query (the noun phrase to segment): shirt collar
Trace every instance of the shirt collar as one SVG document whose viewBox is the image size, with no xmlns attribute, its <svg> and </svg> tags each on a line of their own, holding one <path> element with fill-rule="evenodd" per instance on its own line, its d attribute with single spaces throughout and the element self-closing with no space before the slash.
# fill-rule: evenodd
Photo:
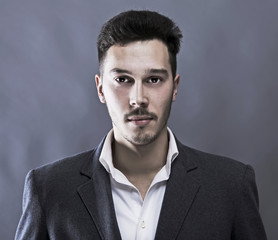
<svg viewBox="0 0 278 240">
<path fill-rule="evenodd" d="M 108 173 L 110 173 L 113 178 L 115 179 L 117 174 L 116 171 L 117 171 L 115 167 L 114 167 L 112 155 L 112 149 L 113 133 L 113 129 L 111 129 L 107 135 L 106 139 L 105 139 L 99 160 Z M 170 128 L 167 128 L 167 129 L 169 136 L 169 144 L 167 158 L 165 166 L 165 168 L 168 178 L 170 175 L 171 169 L 171 165 L 172 163 L 178 155 L 179 154 L 176 141 L 174 136 Z"/>
</svg>

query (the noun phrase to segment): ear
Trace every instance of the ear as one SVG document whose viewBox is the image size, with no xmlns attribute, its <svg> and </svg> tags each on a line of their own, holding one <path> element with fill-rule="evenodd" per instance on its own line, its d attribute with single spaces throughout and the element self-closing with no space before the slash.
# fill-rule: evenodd
<svg viewBox="0 0 278 240">
<path fill-rule="evenodd" d="M 177 74 L 174 79 L 174 85 L 173 92 L 172 101 L 173 103 L 176 99 L 178 88 L 180 80 L 180 76 L 181 75 Z"/>
<path fill-rule="evenodd" d="M 95 81 L 98 94 L 99 99 L 101 103 L 106 103 L 103 91 L 103 86 L 101 77 L 99 75 L 95 75 Z"/>
</svg>

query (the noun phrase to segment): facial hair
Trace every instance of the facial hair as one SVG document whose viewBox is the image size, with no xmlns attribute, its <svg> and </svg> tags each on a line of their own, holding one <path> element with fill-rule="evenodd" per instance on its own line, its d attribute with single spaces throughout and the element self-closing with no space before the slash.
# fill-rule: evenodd
<svg viewBox="0 0 278 240">
<path fill-rule="evenodd" d="M 165 109 L 165 111 L 161 117 L 160 122 L 157 123 L 162 125 L 158 126 L 157 132 L 155 132 L 151 134 L 145 132 L 145 126 L 139 127 L 137 132 L 135 136 L 133 135 L 125 135 L 123 136 L 126 140 L 135 145 L 141 145 L 139 146 L 147 145 L 155 141 L 160 135 L 163 130 L 167 125 L 169 116 L 170 114 L 172 103 L 171 99 L 169 99 L 169 101 Z M 154 121 L 159 121 L 159 120 L 156 114 L 147 111 L 146 109 L 142 108 L 137 108 L 132 111 L 124 116 L 125 121 L 127 122 L 129 117 L 141 115 L 152 117 Z"/>
</svg>

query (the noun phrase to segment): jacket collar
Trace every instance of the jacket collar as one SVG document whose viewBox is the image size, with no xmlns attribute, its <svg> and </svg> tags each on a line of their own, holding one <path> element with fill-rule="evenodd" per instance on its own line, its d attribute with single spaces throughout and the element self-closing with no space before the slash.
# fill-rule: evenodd
<svg viewBox="0 0 278 240">
<path fill-rule="evenodd" d="M 189 154 L 192 150 L 183 145 L 176 139 L 179 151 L 180 152 L 177 158 L 172 165 L 171 175 L 167 183 L 163 202 L 157 228 L 156 235 L 155 239 L 163 240 L 164 239 L 176 239 L 180 229 L 195 199 L 199 190 L 200 186 L 198 179 L 198 173 L 194 170 L 198 169 L 197 160 L 193 155 L 191 157 Z"/>
<path fill-rule="evenodd" d="M 173 239 L 175 239 L 195 199 L 200 187 L 198 179 L 198 166 L 197 160 L 192 151 L 191 149 L 183 145 L 176 139 L 179 152 L 178 156 L 172 165 L 171 174 L 167 184 L 155 238 L 160 240 L 169 239 L 169 235 Z M 109 175 L 99 161 L 100 154 L 102 149 L 105 138 L 104 138 L 92 154 L 91 158 L 86 162 L 81 170 L 81 174 L 88 177 L 89 181 L 79 187 L 78 190 L 80 196 L 88 211 L 95 223 L 102 239 L 121 239 L 120 232 L 117 223 L 113 201 Z"/>
<path fill-rule="evenodd" d="M 120 232 L 117 223 L 115 211 L 112 196 L 110 181 L 109 175 L 99 161 L 99 158 L 104 141 L 105 137 L 101 142 L 98 147 L 94 152 L 91 159 L 88 159 L 81 170 L 81 174 L 89 177 L 89 181 L 82 185 L 78 188 L 78 192 L 81 198 L 94 222 L 97 228 L 102 239 L 110 239 L 112 240 L 121 239 Z"/>
</svg>

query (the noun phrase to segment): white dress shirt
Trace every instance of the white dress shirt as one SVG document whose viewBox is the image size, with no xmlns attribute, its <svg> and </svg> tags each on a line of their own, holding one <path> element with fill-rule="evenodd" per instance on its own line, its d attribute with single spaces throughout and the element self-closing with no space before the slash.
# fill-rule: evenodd
<svg viewBox="0 0 278 240">
<path fill-rule="evenodd" d="M 110 175 L 113 200 L 118 224 L 122 239 L 125 240 L 153 240 L 155 237 L 156 230 L 166 187 L 166 183 L 169 178 L 171 170 L 171 164 L 178 155 L 177 145 L 173 134 L 168 127 L 169 139 L 169 145 L 166 163 L 156 175 L 153 180 L 147 192 L 144 201 L 142 198 L 138 190 L 126 177 L 123 173 L 114 167 L 112 157 L 112 150 L 111 145 L 113 138 L 113 129 L 109 132 L 105 140 L 99 160 L 106 170 Z"/>
</svg>

